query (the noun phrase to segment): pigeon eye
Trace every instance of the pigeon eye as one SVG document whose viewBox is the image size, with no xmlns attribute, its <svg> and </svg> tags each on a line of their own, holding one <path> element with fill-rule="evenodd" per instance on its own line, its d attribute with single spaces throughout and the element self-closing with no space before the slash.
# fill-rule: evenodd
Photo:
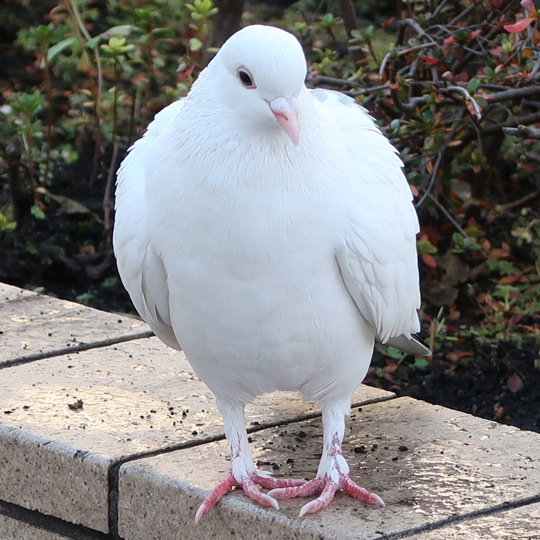
<svg viewBox="0 0 540 540">
<path fill-rule="evenodd" d="M 242 83 L 246 88 L 251 89 L 256 88 L 256 86 L 253 81 L 252 77 L 249 72 L 245 69 L 241 68 L 239 68 L 237 72 L 239 78 Z"/>
</svg>

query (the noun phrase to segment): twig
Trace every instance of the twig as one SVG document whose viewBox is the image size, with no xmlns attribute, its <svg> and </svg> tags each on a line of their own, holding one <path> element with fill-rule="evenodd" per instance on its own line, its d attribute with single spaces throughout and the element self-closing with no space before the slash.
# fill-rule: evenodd
<svg viewBox="0 0 540 540">
<path fill-rule="evenodd" d="M 89 184 L 92 186 L 97 176 L 99 160 L 103 149 L 103 136 L 101 126 L 101 114 L 100 110 L 101 106 L 103 79 L 101 60 L 98 47 L 96 45 L 93 50 L 98 75 L 97 80 L 97 88 L 93 78 L 89 73 L 88 80 L 89 87 L 92 97 L 92 103 L 96 126 L 96 136 L 93 163 Z M 76 3 L 71 0 L 62 0 L 73 23 L 77 39 L 83 53 L 86 47 L 85 38 L 88 42 L 91 38 L 83 22 Z"/>
<path fill-rule="evenodd" d="M 113 151 L 108 173 L 104 196 L 102 205 L 104 217 L 104 228 L 103 245 L 104 249 L 109 249 L 111 246 L 111 239 L 112 221 L 111 217 L 113 208 L 112 201 L 112 188 L 114 181 L 116 170 L 117 160 L 119 148 L 119 144 L 116 139 L 113 144 Z"/>
<path fill-rule="evenodd" d="M 493 84 L 485 83 L 481 83 L 479 87 L 483 89 L 491 90 L 492 91 L 497 92 L 501 92 L 507 90 L 511 90 L 512 88 L 513 87 L 502 85 Z"/>
<path fill-rule="evenodd" d="M 400 26 L 409 26 L 415 31 L 417 35 L 421 37 L 425 37 L 433 41 L 415 20 L 410 18 L 406 18 L 400 21 Z"/>
<path fill-rule="evenodd" d="M 531 69 L 530 78 L 534 80 L 537 74 L 540 69 L 540 54 L 537 48 L 536 53 L 536 61 L 534 66 L 532 70 Z"/>
<path fill-rule="evenodd" d="M 482 127 L 481 130 L 482 135 L 489 135 L 500 131 L 506 127 L 512 127 L 512 125 L 521 125 L 519 124 L 527 125 L 536 123 L 540 121 L 540 112 L 537 112 L 519 117 L 515 117 L 512 121 L 507 121 L 503 122 Z"/>
<path fill-rule="evenodd" d="M 514 88 L 510 89 L 499 92 L 491 96 L 487 97 L 488 102 L 490 103 L 503 101 L 520 97 L 535 95 L 540 96 L 540 86 L 526 86 L 528 87 Z"/>
<path fill-rule="evenodd" d="M 540 197 L 540 189 L 535 191 L 524 196 L 519 199 L 509 203 L 498 205 L 502 210 L 508 210 L 521 207 L 535 200 Z"/>
<path fill-rule="evenodd" d="M 378 75 L 380 79 L 383 77 L 384 73 L 386 70 L 386 66 L 393 53 L 395 49 L 387 52 L 384 56 L 379 68 Z"/>
<path fill-rule="evenodd" d="M 450 143 L 453 139 L 457 128 L 464 114 L 464 110 L 462 109 L 459 114 L 459 117 L 455 120 L 449 133 L 445 139 L 443 146 L 439 152 L 438 151 L 437 157 L 430 179 L 428 186 L 425 188 L 424 193 L 420 199 L 415 205 L 416 208 L 419 208 L 427 197 L 431 190 L 435 182 L 437 175 L 443 156 L 447 149 Z"/>
<path fill-rule="evenodd" d="M 440 202 L 435 196 L 430 193 L 427 195 L 430 199 L 445 216 L 456 229 L 460 234 L 466 238 L 472 238 L 466 232 Z M 480 253 L 487 259 L 489 258 L 487 254 L 480 248 Z"/>
<path fill-rule="evenodd" d="M 462 11 L 447 24 L 447 26 L 456 25 L 457 22 L 468 15 L 469 13 L 478 7 L 478 5 L 482 4 L 482 0 L 471 5 L 467 8 Z"/>
<path fill-rule="evenodd" d="M 465 100 L 469 102 L 472 106 L 475 112 L 478 119 L 480 120 L 482 116 L 481 109 L 476 101 L 465 88 L 458 86 L 447 86 L 449 87 L 439 89 L 442 93 L 451 92 L 458 92 L 464 94 Z"/>
<path fill-rule="evenodd" d="M 396 90 L 391 89 L 391 94 L 394 102 L 401 111 L 408 112 L 412 112 L 418 107 L 425 105 L 427 101 L 426 97 L 419 96 L 419 97 L 412 97 L 408 103 L 403 103 L 400 101 Z"/>
<path fill-rule="evenodd" d="M 446 4 L 447 2 L 447 0 L 442 0 L 431 15 L 428 18 L 428 20 L 431 20 L 435 18 Z"/>
<path fill-rule="evenodd" d="M 415 46 L 407 47 L 404 48 L 398 52 L 398 56 L 401 56 L 409 53 L 428 48 L 437 47 L 439 47 L 438 43 L 437 43 L 433 41 Z"/>
<path fill-rule="evenodd" d="M 415 205 L 416 209 L 420 207 L 428 196 L 435 182 L 442 158 L 443 157 L 445 148 L 438 152 L 436 161 L 434 166 L 432 172 L 428 185 L 425 189 L 424 193 L 420 199 Z M 445 147 L 448 145 L 446 143 Z"/>
<path fill-rule="evenodd" d="M 390 86 L 389 82 L 386 84 L 362 89 L 349 93 L 353 96 L 364 95 L 373 93 L 379 91 L 388 89 Z"/>
<path fill-rule="evenodd" d="M 320 75 L 315 75 L 308 81 L 314 86 L 321 84 L 327 84 L 337 86 L 347 86 L 351 88 L 358 86 L 358 81 L 337 78 Z"/>
<path fill-rule="evenodd" d="M 503 127 L 502 129 L 504 133 L 508 135 L 519 136 L 523 138 L 531 138 L 540 139 L 540 128 L 537 128 L 520 124 L 517 128 L 511 127 Z"/>
</svg>

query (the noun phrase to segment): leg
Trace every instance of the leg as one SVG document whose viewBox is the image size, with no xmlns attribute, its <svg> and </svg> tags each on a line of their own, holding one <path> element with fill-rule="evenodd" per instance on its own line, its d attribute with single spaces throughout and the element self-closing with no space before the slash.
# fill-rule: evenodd
<svg viewBox="0 0 540 540">
<path fill-rule="evenodd" d="M 309 496 L 322 489 L 321 495 L 304 505 L 300 512 L 300 516 L 319 511 L 331 503 L 337 490 L 343 489 L 351 496 L 373 505 L 385 506 L 383 502 L 379 496 L 360 487 L 348 477 L 349 467 L 345 459 L 342 455 L 341 446 L 345 429 L 345 416 L 348 412 L 348 405 L 339 404 L 330 406 L 322 406 L 323 432 L 323 450 L 316 478 L 302 486 L 277 488 L 267 494 L 276 499 L 284 499 L 298 497 Z"/>
<path fill-rule="evenodd" d="M 244 404 L 226 402 L 217 398 L 217 405 L 223 417 L 226 436 L 230 445 L 231 457 L 231 468 L 225 479 L 216 486 L 200 506 L 195 517 L 195 522 L 198 523 L 224 495 L 235 487 L 243 489 L 245 493 L 250 499 L 264 507 L 272 506 L 278 510 L 279 506 L 275 499 L 260 491 L 256 484 L 268 489 L 293 487 L 304 484 L 305 480 L 287 480 L 277 479 L 265 473 L 257 473 L 254 465 L 245 427 Z"/>
</svg>

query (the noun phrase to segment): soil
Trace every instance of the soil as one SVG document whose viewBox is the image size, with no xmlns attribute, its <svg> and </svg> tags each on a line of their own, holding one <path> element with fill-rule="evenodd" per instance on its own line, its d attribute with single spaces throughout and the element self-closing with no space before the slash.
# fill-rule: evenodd
<svg viewBox="0 0 540 540">
<path fill-rule="evenodd" d="M 376 352 L 366 381 L 369 385 L 390 390 L 401 396 L 406 395 L 506 424 L 540 433 L 540 372 L 539 359 L 540 355 L 538 341 L 532 339 L 520 345 L 504 341 L 489 343 L 463 342 L 454 348 L 435 352 L 428 364 L 419 368 L 406 361 L 399 365 L 394 361 Z"/>
<path fill-rule="evenodd" d="M 20 222 L 16 230 L 0 238 L 0 281 L 70 300 L 78 301 L 103 310 L 134 313 L 132 305 L 120 282 L 111 249 L 103 249 L 102 224 L 97 218 L 101 213 L 103 181 L 91 186 L 87 183 L 66 181 L 55 187 L 55 195 L 68 198 L 49 202 L 46 209 L 46 220 L 28 216 Z M 393 391 L 400 396 L 406 395 L 521 428 L 540 432 L 540 374 L 538 342 L 532 339 L 519 345 L 503 341 L 490 343 L 460 342 L 438 349 L 428 362 L 409 357 L 399 362 L 376 351 L 366 382 L 371 385 Z M 73 210 L 65 201 L 74 198 L 87 209 L 77 208 Z M 0 193 L 0 206 L 7 202 L 9 195 L 6 185 Z M 77 169 L 62 171 L 65 178 L 76 176 Z"/>
<path fill-rule="evenodd" d="M 94 187 L 79 181 L 76 185 L 55 186 L 54 195 L 67 198 L 61 200 L 63 207 L 50 199 L 45 210 L 47 218 L 39 220 L 29 214 L 19 221 L 16 230 L 0 238 L 0 281 L 66 299 L 80 302 L 105 311 L 132 312 L 134 307 L 120 282 L 111 248 L 103 249 L 103 229 L 101 220 L 95 217 L 102 214 L 101 205 L 104 186 L 97 181 Z M 9 200 L 9 194 L 6 186 L 0 193 L 0 208 Z M 66 208 L 75 198 L 84 208 Z"/>
</svg>

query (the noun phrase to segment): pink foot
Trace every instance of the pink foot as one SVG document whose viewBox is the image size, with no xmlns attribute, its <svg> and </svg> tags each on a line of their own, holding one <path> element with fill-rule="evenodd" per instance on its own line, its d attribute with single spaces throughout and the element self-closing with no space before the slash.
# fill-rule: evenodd
<svg viewBox="0 0 540 540">
<path fill-rule="evenodd" d="M 322 489 L 321 494 L 315 499 L 304 505 L 300 511 L 300 517 L 308 513 L 314 513 L 328 506 L 332 501 L 337 490 L 343 489 L 351 496 L 369 504 L 380 506 L 385 506 L 383 500 L 377 495 L 362 488 L 350 479 L 348 475 L 340 474 L 340 486 L 330 479 L 316 478 L 303 485 L 295 487 L 285 487 L 274 489 L 267 494 L 269 496 L 275 499 L 284 499 L 309 496 Z"/>
<path fill-rule="evenodd" d="M 250 478 L 245 479 L 242 483 L 236 482 L 231 469 L 225 479 L 219 483 L 203 502 L 200 506 L 195 517 L 195 523 L 198 523 L 202 517 L 210 512 L 210 511 L 221 498 L 235 487 L 243 489 L 244 492 L 251 500 L 264 507 L 272 507 L 280 509 L 276 499 L 260 491 L 256 484 L 258 484 L 266 489 L 292 489 L 306 484 L 304 480 L 283 479 L 279 479 L 259 473 L 253 473 Z"/>
</svg>

